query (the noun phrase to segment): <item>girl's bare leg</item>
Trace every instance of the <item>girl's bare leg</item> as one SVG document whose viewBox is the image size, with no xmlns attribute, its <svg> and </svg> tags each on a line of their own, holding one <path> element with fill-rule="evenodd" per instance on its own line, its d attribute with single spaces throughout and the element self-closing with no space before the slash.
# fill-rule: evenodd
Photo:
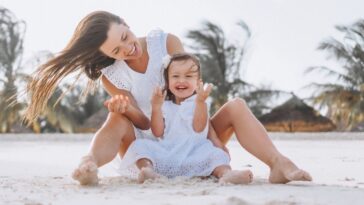
<svg viewBox="0 0 364 205">
<path fill-rule="evenodd" d="M 138 176 L 138 181 L 139 183 L 143 183 L 147 180 L 150 179 L 154 179 L 159 178 L 162 176 L 158 174 L 154 171 L 154 170 L 152 162 L 148 159 L 144 158 L 140 159 L 136 162 L 137 167 L 140 169 L 140 172 Z"/>
<path fill-rule="evenodd" d="M 253 176 L 252 172 L 249 170 L 242 170 L 244 171 L 236 170 L 231 170 L 231 167 L 227 165 L 223 165 L 214 169 L 213 173 L 211 174 L 213 175 L 218 178 L 219 178 L 219 183 L 224 184 L 228 183 L 235 184 L 247 184 L 252 182 Z"/>
<path fill-rule="evenodd" d="M 126 144 L 130 144 L 135 138 L 134 130 L 131 122 L 125 117 L 119 114 L 109 113 L 108 117 L 106 121 L 103 126 L 99 129 L 92 140 L 89 152 L 85 157 L 83 157 L 78 167 L 73 172 L 72 176 L 75 180 L 79 181 L 81 185 L 93 185 L 98 183 L 97 168 L 109 162 L 114 159 L 119 150 L 125 151 L 128 148 L 123 145 Z"/>
<path fill-rule="evenodd" d="M 214 129 L 222 143 L 226 144 L 230 138 L 233 132 L 235 132 L 237 138 L 242 147 L 269 166 L 271 171 L 270 173 L 269 180 L 272 183 L 286 183 L 290 181 L 311 181 L 312 179 L 308 173 L 300 169 L 289 159 L 281 154 L 276 148 L 270 139 L 265 129 L 250 111 L 244 100 L 237 98 L 230 101 L 221 107 L 211 119 L 212 124 Z"/>
</svg>

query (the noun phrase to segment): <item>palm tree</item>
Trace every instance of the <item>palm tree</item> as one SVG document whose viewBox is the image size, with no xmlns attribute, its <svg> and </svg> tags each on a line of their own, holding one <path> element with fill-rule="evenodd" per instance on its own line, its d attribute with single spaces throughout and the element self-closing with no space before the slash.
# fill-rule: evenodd
<svg viewBox="0 0 364 205">
<path fill-rule="evenodd" d="M 266 85 L 262 85 L 258 87 L 254 86 L 254 90 L 244 93 L 240 94 L 239 96 L 245 100 L 248 106 L 253 113 L 257 118 L 271 111 L 274 106 L 275 108 L 275 104 L 277 100 L 281 97 L 289 97 L 294 95 L 293 92 L 289 92 L 281 90 L 276 89 L 272 89 Z"/>
<path fill-rule="evenodd" d="M 236 24 L 245 32 L 246 36 L 245 40 L 239 43 L 242 45 L 235 45 L 237 43 L 229 42 L 224 31 L 217 25 L 209 21 L 205 21 L 199 29 L 189 31 L 186 37 L 193 41 L 189 46 L 197 57 L 199 57 L 201 64 L 203 68 L 202 77 L 203 80 L 214 84 L 214 89 L 211 95 L 214 100 L 212 104 L 212 112 L 217 110 L 220 106 L 228 100 L 229 96 L 236 96 L 247 90 L 247 88 L 253 86 L 240 78 L 241 65 L 246 49 L 246 43 L 249 39 L 251 35 L 251 32 L 248 26 L 242 20 Z"/>
<path fill-rule="evenodd" d="M 187 35 L 191 42 L 188 46 L 200 60 L 202 68 L 202 77 L 203 81 L 212 83 L 215 85 L 211 95 L 213 102 L 211 108 L 211 113 L 213 113 L 231 97 L 243 97 L 255 115 L 259 116 L 270 110 L 271 106 L 267 105 L 272 101 L 274 97 L 286 92 L 278 90 L 274 90 L 270 89 L 266 86 L 256 86 L 249 83 L 242 79 L 241 72 L 244 66 L 244 61 L 249 50 L 249 46 L 251 38 L 251 32 L 248 26 L 245 22 L 241 21 L 237 23 L 238 28 L 242 31 L 239 42 L 232 41 L 226 37 L 226 35 L 222 28 L 212 22 L 206 21 L 202 23 L 201 28 L 189 31 Z"/>
<path fill-rule="evenodd" d="M 317 71 L 325 73 L 328 76 L 335 78 L 335 82 L 327 83 L 312 83 L 307 87 L 316 88 L 316 92 L 313 93 L 312 97 L 314 104 L 319 105 L 320 108 L 327 108 L 327 116 L 331 118 L 336 124 L 339 130 L 349 130 L 358 123 L 364 120 L 364 35 L 364 19 L 361 19 L 350 26 L 336 26 L 336 29 L 345 35 L 341 41 L 334 38 L 330 38 L 321 42 L 318 49 L 329 52 L 329 57 L 332 57 L 341 64 L 341 71 L 338 71 L 325 66 L 317 66 L 308 68 L 305 72 L 310 72 Z"/>
<path fill-rule="evenodd" d="M 15 102 L 13 106 L 9 106 L 9 100 L 11 96 L 16 100 L 17 87 L 15 86 L 15 82 L 21 75 L 20 70 L 23 51 L 23 40 L 25 32 L 25 22 L 17 19 L 11 11 L 5 8 L 0 7 L 0 84 L 2 84 L 2 90 L 0 90 L 0 111 L 1 115 L 0 120 L 0 132 L 10 132 L 12 124 L 20 120 L 19 111 L 23 105 L 16 103 Z"/>
<path fill-rule="evenodd" d="M 82 125 L 91 115 L 99 111 L 103 106 L 103 102 L 107 99 L 107 94 L 101 89 L 97 87 L 94 92 L 86 96 L 83 96 L 83 91 L 85 86 L 79 84 L 71 85 L 64 83 L 59 85 L 54 93 L 49 100 L 47 107 L 44 113 L 41 114 L 40 119 L 42 125 L 41 128 L 41 132 L 61 132 L 70 133 L 78 131 L 78 127 Z M 69 88 L 69 92 L 58 102 L 57 102 L 64 93 Z"/>
</svg>

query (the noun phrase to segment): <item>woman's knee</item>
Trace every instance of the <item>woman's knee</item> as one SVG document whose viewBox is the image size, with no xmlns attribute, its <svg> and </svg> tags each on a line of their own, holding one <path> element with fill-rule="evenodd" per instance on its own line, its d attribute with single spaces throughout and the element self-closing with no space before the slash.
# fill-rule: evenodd
<svg viewBox="0 0 364 205">
<path fill-rule="evenodd" d="M 118 113 L 114 113 L 110 112 L 109 113 L 107 117 L 106 121 L 105 121 L 103 126 L 122 126 L 120 127 L 127 125 L 131 125 L 131 124 L 130 120 L 126 117 Z"/>
<path fill-rule="evenodd" d="M 232 111 L 232 112 L 236 112 L 238 110 L 244 109 L 248 108 L 246 101 L 244 99 L 237 97 L 233 99 L 228 102 L 227 105 L 228 109 Z"/>
</svg>

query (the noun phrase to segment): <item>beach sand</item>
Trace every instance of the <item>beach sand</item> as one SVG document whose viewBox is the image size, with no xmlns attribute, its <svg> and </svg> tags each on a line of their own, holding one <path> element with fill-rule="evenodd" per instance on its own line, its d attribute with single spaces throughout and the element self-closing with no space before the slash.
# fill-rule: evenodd
<svg viewBox="0 0 364 205">
<path fill-rule="evenodd" d="M 214 178 L 204 179 L 195 178 L 191 179 L 180 178 L 165 180 L 148 181 L 143 184 L 137 184 L 136 179 L 126 176 L 117 176 L 112 163 L 107 164 L 98 171 L 101 178 L 100 185 L 95 187 L 83 187 L 71 178 L 70 174 L 77 165 L 81 157 L 86 153 L 92 134 L 74 135 L 55 134 L 49 135 L 0 135 L 0 204 L 68 204 L 129 204 L 136 205 L 140 204 L 157 205 L 230 205 L 263 204 L 271 205 L 290 204 L 364 204 L 364 133 L 325 133 L 297 134 L 275 133 L 271 135 L 274 143 L 282 153 L 290 157 L 296 164 L 310 172 L 313 177 L 313 182 L 294 182 L 284 185 L 277 185 L 269 184 L 267 180 L 269 173 L 269 168 L 242 149 L 237 141 L 233 140 L 228 144 L 232 158 L 232 167 L 236 169 L 250 169 L 254 174 L 254 180 L 252 184 L 246 185 L 219 185 Z"/>
</svg>

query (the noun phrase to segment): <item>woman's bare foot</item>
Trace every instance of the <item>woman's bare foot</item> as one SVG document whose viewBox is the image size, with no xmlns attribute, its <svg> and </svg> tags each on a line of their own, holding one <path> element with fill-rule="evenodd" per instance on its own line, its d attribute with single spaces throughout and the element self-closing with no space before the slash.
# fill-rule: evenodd
<svg viewBox="0 0 364 205">
<path fill-rule="evenodd" d="M 235 184 L 247 184 L 252 182 L 253 176 L 252 172 L 249 170 L 240 171 L 234 170 L 232 170 L 227 172 L 219 179 L 219 183 L 224 184 L 228 183 Z"/>
<path fill-rule="evenodd" d="M 161 175 L 157 174 L 152 168 L 148 167 L 143 167 L 143 169 L 142 167 L 138 176 L 138 182 L 140 183 L 144 183 L 146 180 L 151 179 L 156 179 L 161 177 Z"/>
<path fill-rule="evenodd" d="M 82 158 L 78 168 L 76 168 L 72 174 L 72 178 L 80 182 L 81 185 L 97 185 L 98 183 L 98 179 L 97 172 L 98 172 L 97 168 L 98 168 L 95 162 L 91 156 L 86 156 Z"/>
<path fill-rule="evenodd" d="M 283 183 L 281 184 L 287 183 L 291 181 L 312 181 L 312 178 L 309 173 L 305 171 L 298 168 L 292 161 L 287 158 L 283 156 L 281 156 L 281 157 L 277 159 L 271 168 L 271 170 L 269 178 L 269 182 L 272 183 Z"/>
</svg>

